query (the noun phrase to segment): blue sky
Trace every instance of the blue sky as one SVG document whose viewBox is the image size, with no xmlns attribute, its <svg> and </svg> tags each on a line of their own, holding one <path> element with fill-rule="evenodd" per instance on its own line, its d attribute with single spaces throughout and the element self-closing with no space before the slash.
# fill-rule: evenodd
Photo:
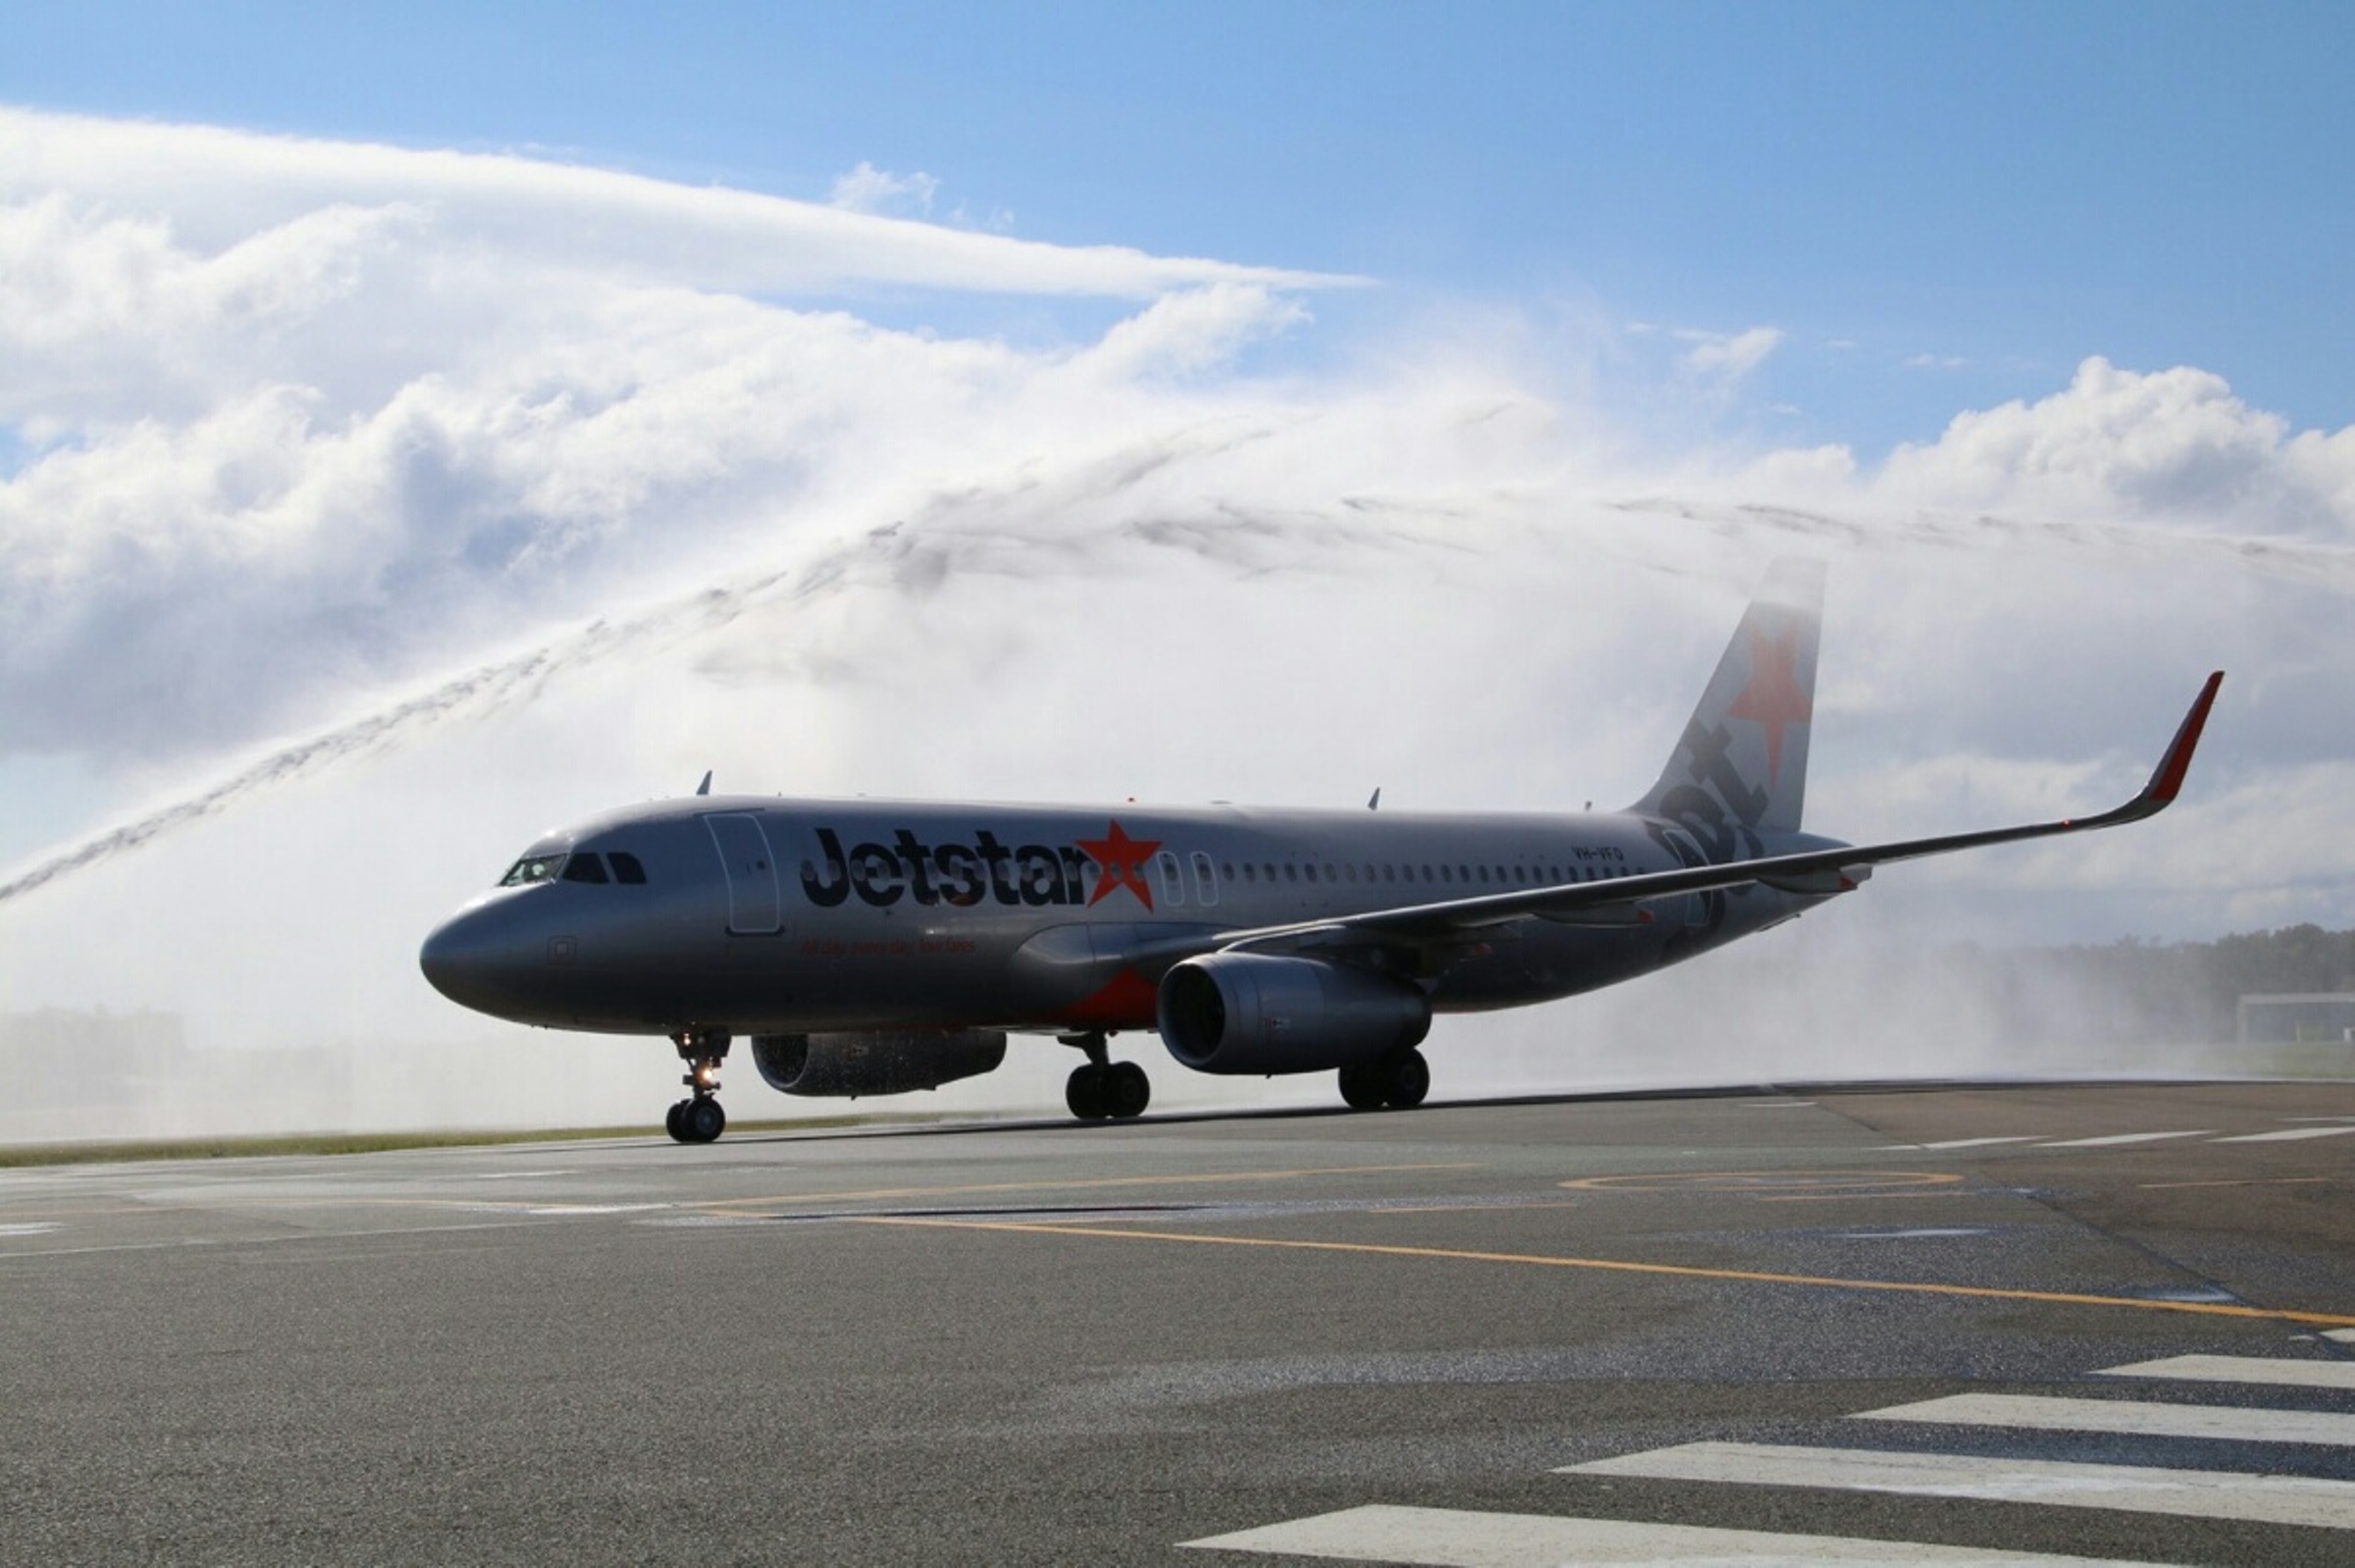
<svg viewBox="0 0 2355 1568">
<path fill-rule="evenodd" d="M 1035 238 L 1366 275 L 1382 287 L 1317 301 L 1319 319 L 1341 329 L 1495 300 L 1568 321 L 1783 332 L 1781 347 L 1730 404 L 1659 403 L 1642 341 L 1602 366 L 1636 426 L 1709 421 L 1772 444 L 1841 442 L 1870 459 L 1900 441 L 1931 441 L 1956 410 L 2049 393 L 2090 353 L 2141 371 L 2196 364 L 2300 429 L 2355 423 L 2355 182 L 2345 62 L 2355 56 L 2355 9 L 2331 5 L 1336 5 L 739 6 L 7 4 L 0 102 L 430 147 L 527 150 L 681 181 L 817 199 L 857 164 L 938 180 L 933 214 Z M 874 305 L 877 315 L 970 326 L 978 306 L 967 299 Z M 1292 350 L 1311 357 L 1342 335 L 1321 334 Z"/>
</svg>

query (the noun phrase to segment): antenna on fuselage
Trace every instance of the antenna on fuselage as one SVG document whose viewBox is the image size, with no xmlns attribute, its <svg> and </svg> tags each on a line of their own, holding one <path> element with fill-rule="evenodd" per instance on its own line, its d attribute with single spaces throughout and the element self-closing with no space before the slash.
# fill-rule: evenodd
<svg viewBox="0 0 2355 1568">
<path fill-rule="evenodd" d="M 1378 810 L 1382 789 L 1378 786 L 1374 791 L 1367 804 L 1367 808 L 1370 811 Z"/>
<path fill-rule="evenodd" d="M 708 796 L 714 773 L 707 769 L 694 793 L 700 797 Z"/>
</svg>

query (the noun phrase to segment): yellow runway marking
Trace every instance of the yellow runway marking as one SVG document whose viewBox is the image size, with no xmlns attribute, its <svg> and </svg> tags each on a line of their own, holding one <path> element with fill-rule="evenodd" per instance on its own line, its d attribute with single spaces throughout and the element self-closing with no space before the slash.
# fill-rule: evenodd
<svg viewBox="0 0 2355 1568">
<path fill-rule="evenodd" d="M 1442 1204 L 1427 1204 L 1370 1207 L 1355 1212 L 1368 1216 L 1385 1216 L 1483 1212 L 1565 1209 L 1581 1207 L 1579 1201 L 1569 1201 L 1522 1203 L 1517 1202 Z"/>
<path fill-rule="evenodd" d="M 2142 1183 L 2138 1186 L 2144 1190 L 2227 1186 L 2278 1184 L 2326 1184 L 2341 1179 L 2333 1176 L 2311 1176 L 2292 1178 L 2237 1178 L 2172 1182 Z"/>
<path fill-rule="evenodd" d="M 1424 1173 L 1482 1169 L 1478 1163 L 1421 1164 L 1175 1175 L 1082 1179 L 1050 1179 L 932 1186 L 915 1186 L 710 1200 L 680 1204 L 681 1208 L 709 1210 L 852 1201 L 954 1196 L 1021 1191 L 1081 1190 L 1307 1178 L 1312 1176 Z"/>
<path fill-rule="evenodd" d="M 1666 1172 L 1591 1176 L 1561 1181 L 1559 1187 L 1576 1190 L 1648 1193 L 1731 1193 L 1780 1197 L 1790 1194 L 1856 1196 L 1899 1195 L 1907 1187 L 1959 1185 L 1964 1177 L 1956 1173 L 1807 1169 L 1705 1172 Z"/>
<path fill-rule="evenodd" d="M 861 1218 L 862 1224 L 1339 1253 L 1651 1275 L 1703 1280 L 2158 1311 L 2355 1328 L 2355 1316 L 2220 1304 L 1914 1281 L 1846 1279 L 1629 1261 L 1411 1246 L 1084 1227 L 1022 1222 L 877 1216 Z"/>
<path fill-rule="evenodd" d="M 1759 1194 L 1756 1201 L 1771 1203 L 1854 1201 L 1863 1199 L 1883 1201 L 1953 1198 L 1986 1194 L 1990 1189 L 1971 1189 L 1956 1185 L 1919 1190 L 1858 1190 L 1798 1194 Z M 2000 1193 L 2010 1189 L 1991 1189 Z"/>
</svg>

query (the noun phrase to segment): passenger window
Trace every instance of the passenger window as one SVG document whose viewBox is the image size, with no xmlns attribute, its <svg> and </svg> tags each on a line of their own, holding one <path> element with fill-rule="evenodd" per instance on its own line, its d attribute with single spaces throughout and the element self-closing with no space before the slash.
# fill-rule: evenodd
<svg viewBox="0 0 2355 1568">
<path fill-rule="evenodd" d="M 1172 907 L 1182 906 L 1186 900 L 1179 862 L 1175 853 L 1164 851 L 1156 856 L 1155 862 L 1162 887 L 1165 902 Z"/>
<path fill-rule="evenodd" d="M 1287 862 L 1283 868 L 1285 881 L 1297 881 L 1298 874 L 1296 865 Z"/>
<path fill-rule="evenodd" d="M 612 852 L 608 857 L 617 882 L 629 885 L 644 885 L 648 879 L 643 864 L 636 856 L 626 852 Z"/>
<path fill-rule="evenodd" d="M 595 854 L 576 854 L 568 858 L 562 873 L 562 879 L 571 882 L 604 884 L 609 880 L 602 860 Z"/>
<path fill-rule="evenodd" d="M 1244 880 L 1248 882 L 1257 882 L 1257 868 L 1250 862 L 1244 862 L 1242 867 Z"/>
</svg>

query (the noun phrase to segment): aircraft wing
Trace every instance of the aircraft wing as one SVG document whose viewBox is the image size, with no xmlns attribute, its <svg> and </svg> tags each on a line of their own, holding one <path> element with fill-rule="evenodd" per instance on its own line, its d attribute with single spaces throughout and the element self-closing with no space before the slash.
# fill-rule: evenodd
<svg viewBox="0 0 2355 1568">
<path fill-rule="evenodd" d="M 1441 942 L 1486 927 L 1533 917 L 1598 925 L 1645 923 L 1644 901 L 1756 884 L 1796 893 L 1834 894 L 1853 890 L 1876 865 L 2006 843 L 2110 827 L 2148 818 L 2174 802 L 2223 680 L 2221 671 L 2211 674 L 2144 788 L 2127 803 L 2095 815 L 1865 846 L 1847 846 L 1676 869 L 1603 881 L 1508 892 L 1372 912 L 1336 919 L 1226 931 L 1191 943 L 1193 951 L 1372 942 L 1379 944 Z"/>
</svg>

